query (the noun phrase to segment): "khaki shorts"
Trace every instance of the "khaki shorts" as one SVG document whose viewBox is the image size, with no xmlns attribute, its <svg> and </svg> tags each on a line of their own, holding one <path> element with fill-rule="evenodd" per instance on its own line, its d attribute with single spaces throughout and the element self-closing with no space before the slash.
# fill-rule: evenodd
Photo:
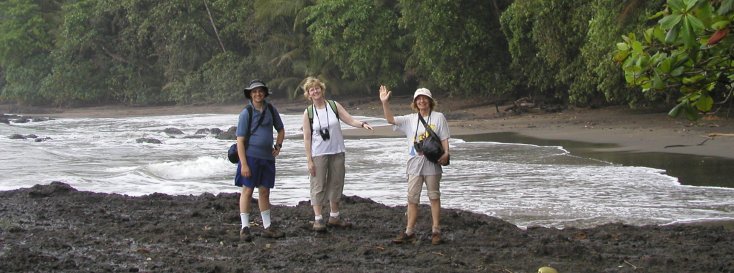
<svg viewBox="0 0 734 273">
<path fill-rule="evenodd" d="M 442 175 L 438 174 L 436 175 L 431 175 L 427 176 L 419 175 L 408 175 L 408 203 L 413 204 L 420 204 L 420 197 L 424 182 L 426 183 L 429 200 L 435 200 L 440 199 L 440 192 L 439 188 L 440 182 Z"/>
<path fill-rule="evenodd" d="M 340 200 L 344 188 L 345 172 L 345 153 L 340 153 L 338 154 L 317 156 L 312 159 L 314 163 L 316 171 L 316 176 L 310 177 L 310 185 L 311 205 L 325 205 L 329 201 L 335 202 Z"/>
</svg>

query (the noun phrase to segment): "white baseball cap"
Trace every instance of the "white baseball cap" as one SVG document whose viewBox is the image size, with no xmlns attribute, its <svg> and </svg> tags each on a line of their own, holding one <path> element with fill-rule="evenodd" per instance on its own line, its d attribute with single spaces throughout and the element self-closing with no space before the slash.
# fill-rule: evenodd
<svg viewBox="0 0 734 273">
<path fill-rule="evenodd" d="M 420 88 L 415 91 L 413 99 L 415 100 L 419 95 L 423 95 L 428 97 L 433 100 L 432 96 L 431 91 L 426 88 Z"/>
</svg>

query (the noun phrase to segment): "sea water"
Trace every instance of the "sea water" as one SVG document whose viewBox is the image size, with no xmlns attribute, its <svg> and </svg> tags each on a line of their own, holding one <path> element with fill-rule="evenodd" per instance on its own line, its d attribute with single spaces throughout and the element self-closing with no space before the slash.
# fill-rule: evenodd
<svg viewBox="0 0 734 273">
<path fill-rule="evenodd" d="M 466 141 L 455 137 L 450 140 L 452 157 L 450 166 L 445 167 L 441 187 L 442 207 L 461 209 L 497 217 L 519 226 L 587 227 L 616 222 L 634 225 L 661 224 L 705 220 L 734 220 L 734 188 L 680 185 L 676 177 L 666 175 L 664 170 L 635 166 L 628 166 L 572 155 L 562 147 L 504 143 L 488 141 Z M 198 130 L 216 128 L 226 130 L 237 123 L 237 115 L 200 114 L 187 115 L 111 118 L 66 118 L 40 122 L 0 124 L 0 190 L 10 190 L 59 181 L 69 184 L 79 190 L 137 196 L 155 193 L 178 195 L 198 195 L 204 193 L 237 193 L 240 189 L 232 184 L 236 166 L 226 159 L 226 150 L 235 141 L 217 139 L 211 134 L 195 137 Z M 356 195 L 392 206 L 404 205 L 406 201 L 406 181 L 405 168 L 408 146 L 404 138 L 347 138 L 345 195 Z M 286 139 L 276 165 L 277 170 L 276 187 L 271 194 L 271 203 L 292 206 L 309 199 L 309 182 L 300 126 L 303 118 L 299 115 L 282 115 L 286 128 Z M 9 139 L 12 134 L 31 135 L 50 139 L 43 141 Z M 389 126 L 383 118 L 357 117 L 376 126 Z M 184 135 L 171 135 L 164 132 L 167 127 L 183 130 Z M 137 143 L 139 138 L 156 138 L 161 144 Z M 428 203 L 424 188 L 421 203 Z M 343 130 L 351 130 L 349 126 L 342 124 Z"/>
</svg>

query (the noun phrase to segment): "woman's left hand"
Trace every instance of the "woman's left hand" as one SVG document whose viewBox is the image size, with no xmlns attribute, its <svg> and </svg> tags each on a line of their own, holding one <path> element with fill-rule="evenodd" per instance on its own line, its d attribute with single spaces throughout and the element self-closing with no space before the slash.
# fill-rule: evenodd
<svg viewBox="0 0 734 273">
<path fill-rule="evenodd" d="M 449 153 L 445 153 L 438 159 L 438 163 L 445 166 L 448 163 L 449 159 Z"/>
<path fill-rule="evenodd" d="M 362 127 L 369 130 L 373 130 L 373 127 L 367 123 L 365 122 L 363 122 L 362 125 Z"/>
</svg>

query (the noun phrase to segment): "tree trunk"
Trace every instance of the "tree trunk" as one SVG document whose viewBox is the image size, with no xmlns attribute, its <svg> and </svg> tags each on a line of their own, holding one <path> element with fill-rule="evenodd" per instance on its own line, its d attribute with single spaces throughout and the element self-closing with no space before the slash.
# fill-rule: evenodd
<svg viewBox="0 0 734 273">
<path fill-rule="evenodd" d="M 206 0 L 203 0 L 206 9 L 209 17 L 210 22 L 214 30 L 215 34 L 223 52 L 226 52 L 225 48 L 219 36 L 217 28 L 215 24 Z"/>
</svg>

